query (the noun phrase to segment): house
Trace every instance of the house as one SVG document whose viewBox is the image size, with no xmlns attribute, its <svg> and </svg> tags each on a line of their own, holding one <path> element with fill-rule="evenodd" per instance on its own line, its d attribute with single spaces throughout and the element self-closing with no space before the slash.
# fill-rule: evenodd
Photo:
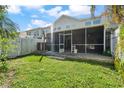
<svg viewBox="0 0 124 93">
<path fill-rule="evenodd" d="M 46 33 L 50 32 L 51 28 L 52 27 L 49 26 L 45 27 L 41 27 L 32 29 L 25 31 L 27 36 L 27 38 L 34 38 L 39 39 L 43 39 L 43 35 L 47 36 L 46 35 Z"/>
<path fill-rule="evenodd" d="M 26 38 L 27 36 L 26 32 L 20 32 L 19 35 L 20 38 Z"/>
<path fill-rule="evenodd" d="M 52 25 L 47 27 L 37 28 L 26 31 L 25 31 L 27 36 L 25 37 L 30 38 L 38 39 L 37 45 L 37 49 L 39 50 L 43 50 L 44 49 L 39 49 L 39 47 L 44 46 L 43 44 L 42 46 L 43 41 L 45 44 L 45 48 L 46 50 L 56 52 L 63 53 L 61 52 L 78 53 L 96 53 L 100 54 L 107 50 L 110 50 L 113 55 L 114 53 L 115 45 L 117 41 L 118 36 L 117 34 L 119 30 L 116 28 L 112 29 L 110 29 L 114 27 L 108 27 L 106 26 L 106 22 L 108 22 L 108 18 L 106 15 L 102 14 L 102 15 L 92 18 L 82 19 L 78 19 L 70 16 L 64 15 L 60 16 Z"/>
<path fill-rule="evenodd" d="M 51 26 L 46 26 L 48 27 L 41 27 L 28 30 L 20 33 L 20 38 L 24 38 L 23 37 L 30 39 L 35 39 L 35 43 L 36 43 L 37 50 L 41 50 L 39 51 L 44 50 L 45 50 L 45 45 L 46 39 L 45 38 L 47 33 L 51 31 Z"/>
<path fill-rule="evenodd" d="M 52 26 L 51 33 L 49 33 L 47 34 L 49 38 L 47 43 L 49 48 L 51 47 L 51 52 L 52 51 L 62 53 L 62 52 L 77 53 L 96 53 L 100 54 L 107 50 L 110 50 L 112 54 L 113 53 L 115 46 L 113 46 L 113 43 L 116 41 L 117 37 L 114 40 L 113 37 L 115 37 L 115 28 L 114 30 L 110 29 L 108 29 L 105 25 L 108 20 L 108 18 L 107 17 L 103 15 L 93 18 L 81 19 L 77 19 L 70 16 L 64 15 L 63 15 L 55 21 Z M 51 39 L 49 39 L 50 37 L 51 35 Z M 51 44 L 51 46 L 49 45 Z"/>
</svg>

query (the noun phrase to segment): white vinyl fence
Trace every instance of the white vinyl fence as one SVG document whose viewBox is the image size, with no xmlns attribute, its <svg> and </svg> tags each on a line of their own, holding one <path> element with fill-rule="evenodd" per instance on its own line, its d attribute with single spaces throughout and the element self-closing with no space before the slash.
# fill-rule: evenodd
<svg viewBox="0 0 124 93">
<path fill-rule="evenodd" d="M 119 31 L 120 31 L 118 27 L 111 35 L 111 52 L 114 57 L 114 55 L 117 43 L 119 40 Z"/>
<path fill-rule="evenodd" d="M 119 28 L 115 30 L 114 33 L 111 34 L 111 50 L 113 57 L 115 52 L 117 42 L 119 42 L 119 38 L 120 28 Z M 124 54 L 121 50 L 120 48 L 119 51 L 119 58 L 122 60 L 124 60 Z"/>
<path fill-rule="evenodd" d="M 11 43 L 15 45 L 15 47 L 11 49 L 12 51 L 13 52 L 9 53 L 9 57 L 14 58 L 15 57 L 24 55 L 32 53 L 36 51 L 37 51 L 37 42 L 42 42 L 38 39 L 30 38 L 19 38 L 19 40 L 18 38 L 15 42 Z"/>
</svg>

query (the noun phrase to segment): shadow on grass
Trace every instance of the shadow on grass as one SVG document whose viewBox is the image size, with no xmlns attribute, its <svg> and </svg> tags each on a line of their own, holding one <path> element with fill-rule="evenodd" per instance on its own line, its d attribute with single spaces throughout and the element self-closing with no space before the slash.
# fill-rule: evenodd
<svg viewBox="0 0 124 93">
<path fill-rule="evenodd" d="M 12 58 L 8 58 L 8 60 L 10 60 L 22 58 L 30 56 L 42 56 L 39 54 L 29 54 L 25 55 L 19 56 Z"/>
<path fill-rule="evenodd" d="M 70 58 L 66 58 L 62 61 L 73 61 L 77 62 L 90 64 L 93 65 L 97 65 L 102 66 L 108 68 L 112 69 L 110 70 L 116 70 L 114 68 L 114 64 L 112 63 L 99 61 L 92 60 L 82 59 L 74 59 Z"/>
<path fill-rule="evenodd" d="M 93 60 L 81 59 L 67 58 L 66 58 L 63 60 L 61 61 L 73 61 L 77 62 L 90 64 L 93 65 L 97 65 L 101 66 L 112 69 L 113 71 L 114 69 L 114 64 L 109 62 L 105 62 Z M 40 63 L 43 59 L 43 57 L 48 57 L 52 59 L 60 60 L 61 59 L 57 59 L 53 57 L 53 58 L 46 55 L 36 54 L 27 54 L 29 55 L 19 56 L 15 58 L 9 58 L 9 60 L 23 58 L 23 57 L 32 56 L 41 56 L 41 59 L 40 57 L 39 61 Z"/>
</svg>

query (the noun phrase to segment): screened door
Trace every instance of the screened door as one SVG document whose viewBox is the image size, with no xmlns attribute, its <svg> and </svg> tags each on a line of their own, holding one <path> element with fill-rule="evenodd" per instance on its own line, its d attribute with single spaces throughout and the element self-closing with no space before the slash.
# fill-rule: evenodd
<svg viewBox="0 0 124 93">
<path fill-rule="evenodd" d="M 64 39 L 64 34 L 60 33 L 59 36 L 59 51 L 60 53 L 64 52 L 64 43 L 65 37 Z"/>
</svg>

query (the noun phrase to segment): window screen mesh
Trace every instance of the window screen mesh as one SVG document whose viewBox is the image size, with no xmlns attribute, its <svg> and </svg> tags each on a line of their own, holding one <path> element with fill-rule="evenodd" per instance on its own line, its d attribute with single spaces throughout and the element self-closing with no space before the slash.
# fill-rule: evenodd
<svg viewBox="0 0 124 93">
<path fill-rule="evenodd" d="M 59 52 L 59 45 L 54 45 L 54 50 L 55 52 Z"/>
<path fill-rule="evenodd" d="M 103 33 L 104 35 L 103 31 L 104 33 L 103 28 L 104 30 L 103 26 L 99 26 L 101 27 L 97 27 L 89 28 L 87 30 L 87 44 L 103 44 Z"/>
<path fill-rule="evenodd" d="M 76 45 L 77 52 L 80 53 L 85 53 L 85 46 L 83 45 Z"/>
<path fill-rule="evenodd" d="M 87 28 L 86 31 L 87 29 L 86 36 L 85 35 L 85 29 L 83 29 L 72 30 L 72 44 L 75 45 L 78 52 L 79 53 L 85 53 L 85 46 L 86 48 L 87 53 L 102 53 L 103 51 L 104 35 L 103 37 L 104 33 L 104 27 L 102 26 L 98 26 L 100 27 L 97 27 Z M 63 32 L 57 32 L 53 34 L 54 46 L 54 48 L 55 52 L 59 52 L 59 37 L 59 33 L 63 34 L 61 33 L 66 34 L 71 33 L 71 31 L 65 31 Z M 109 45 L 110 42 L 111 41 L 107 41 Z M 64 46 L 60 46 L 62 49 L 63 47 Z M 62 40 L 60 41 L 63 41 L 63 38 L 61 38 Z M 85 44 L 85 41 L 87 45 L 83 45 Z M 86 37 L 86 42 L 85 40 Z M 65 46 L 64 49 L 65 51 Z M 63 44 L 65 44 L 64 42 Z"/>
<path fill-rule="evenodd" d="M 87 53 L 102 53 L 103 51 L 103 45 L 87 45 Z"/>
<path fill-rule="evenodd" d="M 46 35 L 46 42 L 47 44 L 51 44 L 51 34 L 50 33 Z"/>
<path fill-rule="evenodd" d="M 106 32 L 106 49 L 109 50 L 110 50 L 110 34 L 111 36 L 110 32 Z"/>
<path fill-rule="evenodd" d="M 73 30 L 72 33 L 72 39 L 73 37 L 72 42 L 74 44 L 84 44 L 85 42 L 85 30 L 84 29 L 80 29 L 78 30 Z"/>
<path fill-rule="evenodd" d="M 54 33 L 53 36 L 54 44 L 59 44 L 59 33 Z"/>
<path fill-rule="evenodd" d="M 51 51 L 51 44 L 46 44 L 46 49 L 49 51 Z"/>
</svg>

